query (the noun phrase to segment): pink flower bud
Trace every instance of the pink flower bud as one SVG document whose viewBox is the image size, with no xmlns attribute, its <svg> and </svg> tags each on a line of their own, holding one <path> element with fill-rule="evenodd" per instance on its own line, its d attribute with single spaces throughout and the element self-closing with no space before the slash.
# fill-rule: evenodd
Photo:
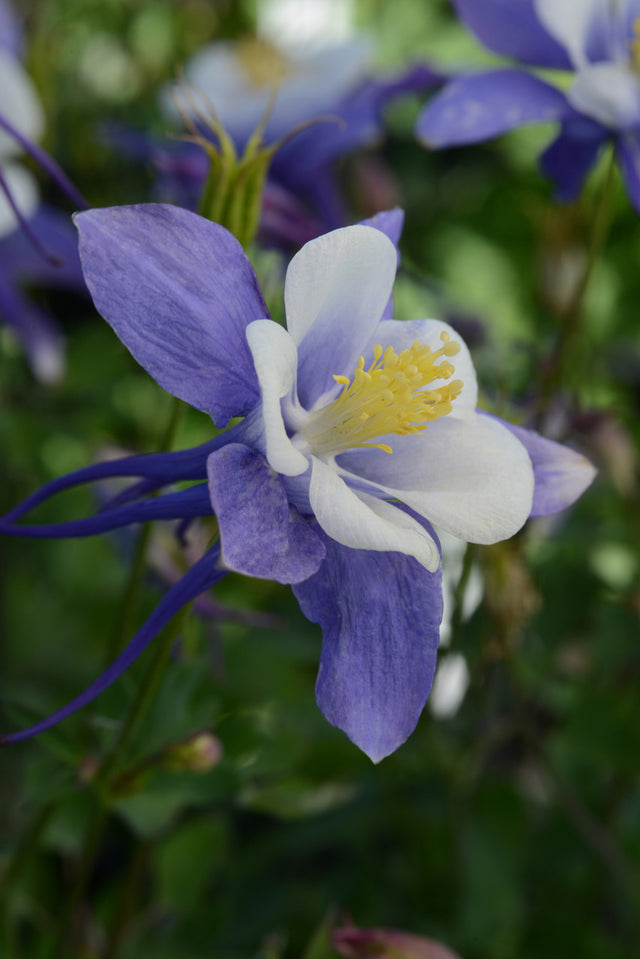
<svg viewBox="0 0 640 959">
<path fill-rule="evenodd" d="M 333 943 L 338 952 L 347 959 L 459 959 L 461 958 L 445 946 L 434 940 L 393 929 L 383 928 L 360 929 L 355 927 L 345 927 L 333 931 Z"/>
</svg>

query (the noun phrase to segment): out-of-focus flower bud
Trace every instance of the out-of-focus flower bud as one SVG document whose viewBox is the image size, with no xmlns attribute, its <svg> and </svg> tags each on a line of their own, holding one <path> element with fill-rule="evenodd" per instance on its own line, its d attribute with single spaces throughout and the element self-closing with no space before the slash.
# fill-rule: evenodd
<svg viewBox="0 0 640 959">
<path fill-rule="evenodd" d="M 572 426 L 581 433 L 581 439 L 588 447 L 594 459 L 609 478 L 620 496 L 627 498 L 635 496 L 637 491 L 639 470 L 638 454 L 633 439 L 623 424 L 611 413 L 599 410 L 582 413 Z"/>
<path fill-rule="evenodd" d="M 559 209 L 554 208 L 545 210 L 539 221 L 541 244 L 539 255 L 540 292 L 547 306 L 558 316 L 564 316 L 576 301 L 584 274 L 586 262 L 586 253 L 581 238 L 584 234 L 585 226 L 577 209 L 563 207 Z"/>
<path fill-rule="evenodd" d="M 77 777 L 80 784 L 85 785 L 93 781 L 99 769 L 100 763 L 98 757 L 92 754 L 90 754 L 83 757 L 79 764 L 77 772 Z"/>
<path fill-rule="evenodd" d="M 488 652 L 497 658 L 501 658 L 507 650 L 517 644 L 521 630 L 540 606 L 540 598 L 530 573 L 521 554 L 520 545 L 517 541 L 495 544 L 486 548 L 482 554 L 486 604 L 491 613 L 493 622 L 493 638 Z"/>
<path fill-rule="evenodd" d="M 201 731 L 185 741 L 168 746 L 164 753 L 164 765 L 169 768 L 204 773 L 215 767 L 221 759 L 223 751 L 221 742 L 216 736 L 207 731 Z"/>
<path fill-rule="evenodd" d="M 442 944 L 434 940 L 393 929 L 381 928 L 362 929 L 354 927 L 345 927 L 333 931 L 333 943 L 338 952 L 348 959 L 461 959 L 458 955 Z"/>
</svg>

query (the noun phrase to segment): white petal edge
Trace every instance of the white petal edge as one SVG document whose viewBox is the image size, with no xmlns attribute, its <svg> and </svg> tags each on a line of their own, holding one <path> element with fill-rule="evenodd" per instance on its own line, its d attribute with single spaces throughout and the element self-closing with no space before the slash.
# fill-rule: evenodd
<svg viewBox="0 0 640 959">
<path fill-rule="evenodd" d="M 292 259 L 287 270 L 284 295 L 288 330 L 298 345 L 317 323 L 325 335 L 355 345 L 355 351 L 361 351 L 368 341 L 385 308 L 392 290 L 397 264 L 396 248 L 386 235 L 373 227 L 356 225 L 336 230 L 308 242 Z M 345 360 L 349 364 L 354 351 L 353 346 Z"/>
<path fill-rule="evenodd" d="M 351 548 L 378 551 L 396 551 L 413 557 L 431 573 L 438 569 L 440 561 L 439 552 L 434 540 L 418 522 L 398 507 L 364 493 L 356 493 L 347 486 L 333 467 L 313 456 L 309 495 L 310 504 L 319 524 L 327 535 L 342 545 Z"/>
<path fill-rule="evenodd" d="M 534 5 L 538 18 L 549 34 L 565 48 L 574 66 L 579 68 L 587 63 L 586 49 L 589 33 L 596 17 L 603 13 L 603 4 L 609 0 L 534 0 Z"/>
<path fill-rule="evenodd" d="M 297 347 L 288 332 L 271 320 L 255 320 L 247 326 L 246 333 L 262 395 L 262 409 L 267 459 L 271 467 L 282 475 L 295 476 L 305 472 L 309 464 L 307 458 L 293 446 L 286 432 L 282 414 L 281 399 L 292 396 L 296 379 L 297 363 Z"/>
</svg>

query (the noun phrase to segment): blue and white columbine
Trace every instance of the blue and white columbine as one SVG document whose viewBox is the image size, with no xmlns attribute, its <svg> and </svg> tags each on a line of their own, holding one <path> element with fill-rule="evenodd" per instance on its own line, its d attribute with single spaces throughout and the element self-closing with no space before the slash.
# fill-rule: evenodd
<svg viewBox="0 0 640 959">
<path fill-rule="evenodd" d="M 91 700 L 126 668 L 176 611 L 231 570 L 291 584 L 304 614 L 323 628 L 323 645 L 316 694 L 323 713 L 376 762 L 396 749 L 413 730 L 429 693 L 434 673 L 442 606 L 440 551 L 432 523 L 462 539 L 488 544 L 515 534 L 532 512 L 548 513 L 573 502 L 594 477 L 591 465 L 574 452 L 476 411 L 477 380 L 468 350 L 451 328 L 436 320 L 395 321 L 388 318 L 398 250 L 388 236 L 398 235 L 400 211 L 378 215 L 373 224 L 343 228 L 308 243 L 291 261 L 285 283 L 287 330 L 270 319 L 250 263 L 235 238 L 223 228 L 182 209 L 158 204 L 90 211 L 77 216 L 82 264 L 96 306 L 131 352 L 164 389 L 210 415 L 219 428 L 238 416 L 242 420 L 199 448 L 98 464 L 50 483 L 2 520 L 0 530 L 18 536 L 84 536 L 151 518 L 187 519 L 215 512 L 221 538 L 168 593 L 122 655 L 99 680 L 72 703 L 33 728 L 4 738 L 7 742 L 34 734 Z M 95 517 L 48 526 L 14 525 L 16 520 L 52 494 L 79 483 L 115 475 L 138 477 L 138 482 Z M 148 495 L 179 480 L 198 481 L 186 490 Z"/>
<path fill-rule="evenodd" d="M 426 144 L 437 148 L 479 142 L 527 123 L 558 121 L 562 125 L 558 136 L 541 157 L 541 168 L 557 184 L 559 199 L 575 199 L 604 142 L 613 142 L 632 205 L 640 212 L 640 2 L 636 0 L 453 0 L 458 15 L 483 43 L 492 50 L 535 67 L 572 71 L 575 75 L 565 92 L 529 72 L 510 68 L 460 75 L 432 100 L 418 120 L 417 135 Z"/>
</svg>

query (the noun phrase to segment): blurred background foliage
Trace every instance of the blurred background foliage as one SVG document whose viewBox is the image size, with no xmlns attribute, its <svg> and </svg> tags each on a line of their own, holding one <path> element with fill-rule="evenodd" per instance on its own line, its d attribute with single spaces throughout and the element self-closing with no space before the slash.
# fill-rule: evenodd
<svg viewBox="0 0 640 959">
<path fill-rule="evenodd" d="M 463 656 L 469 683 L 435 717 L 428 706 L 411 740 L 377 768 L 323 719 L 312 698 L 320 646 L 319 630 L 303 618 L 287 587 L 231 576 L 215 589 L 215 601 L 253 616 L 188 619 L 146 714 L 134 728 L 106 790 L 95 778 L 96 767 L 116 741 L 157 651 L 152 650 L 91 707 L 34 741 L 0 751 L 0 872 L 3 876 L 1 956 L 37 959 L 54 956 L 153 959 L 328 959 L 334 955 L 328 928 L 349 916 L 361 926 L 392 926 L 440 940 L 466 959 L 631 959 L 640 944 L 640 721 L 638 411 L 640 397 L 639 224 L 617 183 L 610 231 L 587 292 L 580 331 L 560 383 L 548 376 L 563 324 L 562 290 L 581 263 L 602 171 L 598 168 L 579 204 L 557 207 L 533 159 L 551 130 L 522 130 L 486 146 L 429 154 L 414 142 L 412 128 L 421 98 L 409 96 L 388 111 L 388 138 L 374 150 L 346 160 L 339 171 L 355 218 L 370 214 L 366 178 L 382 168 L 387 195 L 407 209 L 397 300 L 398 318 L 432 315 L 450 318 L 472 345 L 487 407 L 581 448 L 600 469 L 596 483 L 572 510 L 550 521 L 534 521 L 514 541 L 468 552 L 455 598 L 451 636 L 440 662 Z M 209 40 L 242 35 L 255 27 L 256 3 L 208 0 L 21 0 L 27 31 L 26 63 L 42 97 L 48 120 L 45 144 L 94 206 L 150 200 L 154 173 L 112 150 L 103 132 L 110 121 L 165 133 L 156 93 L 190 54 Z M 3 540 L 0 548 L 1 728 L 16 728 L 59 706 L 99 674 L 124 614 L 132 632 L 158 600 L 151 576 L 133 612 L 121 612 L 132 544 L 102 536 L 82 541 Z M 152 452 L 163 432 L 171 404 L 85 301 L 68 293 L 36 293 L 64 323 L 69 373 L 56 389 L 35 384 L 7 331 L 0 332 L 0 506 L 3 512 L 46 480 L 90 462 L 107 446 Z M 450 65 L 491 61 L 455 21 L 446 0 L 357 0 L 353 25 L 372 34 L 381 65 L 392 70 L 419 58 Z M 41 510 L 42 520 L 80 516 L 96 507 L 89 494 L 75 490 Z M 208 417 L 188 409 L 174 446 L 195 445 L 212 435 Z M 482 602 L 467 619 L 461 596 L 473 570 L 484 582 Z M 273 271 L 272 259 L 256 252 L 258 270 Z M 50 183 L 42 191 L 59 201 Z"/>
</svg>

